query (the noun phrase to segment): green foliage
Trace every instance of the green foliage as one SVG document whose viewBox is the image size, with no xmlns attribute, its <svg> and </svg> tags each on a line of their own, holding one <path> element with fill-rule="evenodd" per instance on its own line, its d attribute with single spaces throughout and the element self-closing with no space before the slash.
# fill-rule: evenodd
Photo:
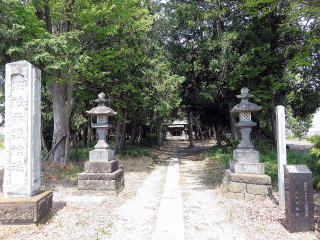
<svg viewBox="0 0 320 240">
<path fill-rule="evenodd" d="M 4 147 L 4 136 L 0 135 L 0 149 L 3 149 Z"/>
<path fill-rule="evenodd" d="M 320 153 L 320 135 L 316 135 L 309 138 L 309 142 L 310 141 L 316 145 L 309 151 L 310 155 L 314 157 L 314 168 L 317 170 L 318 174 L 314 174 L 315 176 L 313 177 L 317 180 L 315 180 L 316 188 L 319 189 L 320 189 Z"/>
<path fill-rule="evenodd" d="M 310 143 L 311 142 L 314 143 L 317 148 L 320 148 L 320 135 L 316 135 L 309 138 Z"/>
<path fill-rule="evenodd" d="M 312 114 L 305 117 L 306 118 L 293 117 L 290 113 L 290 111 L 287 111 L 287 120 L 286 118 L 287 127 L 293 132 L 295 136 L 299 138 L 299 140 L 304 136 L 305 136 L 309 129 L 311 128 L 312 124 L 312 120 L 313 116 Z"/>
<path fill-rule="evenodd" d="M 146 150 L 144 146 L 139 144 L 128 144 L 130 143 L 126 144 L 126 148 L 120 151 L 119 154 L 123 156 L 138 157 L 149 157 L 151 156 L 150 152 Z"/>
<path fill-rule="evenodd" d="M 82 172 L 84 171 L 84 170 L 83 166 L 78 165 L 73 163 L 68 163 L 70 164 L 66 165 L 61 169 L 57 173 L 58 177 L 61 179 L 66 179 L 70 180 L 73 184 L 77 184 L 78 179 L 78 175 Z"/>
<path fill-rule="evenodd" d="M 87 147 L 82 147 L 84 148 L 71 148 L 70 152 L 69 153 L 69 157 L 71 162 L 81 162 L 88 161 L 89 157 L 89 151 L 93 149 L 91 149 Z"/>
<path fill-rule="evenodd" d="M 206 177 L 209 183 L 218 184 L 220 183 L 223 177 L 224 173 L 224 169 L 228 167 L 229 163 L 229 161 L 232 157 L 232 148 L 230 147 L 224 147 L 220 148 L 216 147 L 213 147 L 205 152 L 204 154 L 204 158 L 207 162 L 206 171 Z"/>
<path fill-rule="evenodd" d="M 265 165 L 265 173 L 271 177 L 273 185 L 275 186 L 277 185 L 278 177 L 277 152 L 270 140 L 261 140 L 259 145 L 257 148 L 260 152 L 260 159 Z M 287 160 L 288 164 L 306 164 L 313 173 L 313 178 L 314 186 L 318 191 L 320 188 L 320 161 L 311 154 L 307 152 L 287 151 Z M 221 148 L 215 147 L 205 152 L 205 159 L 213 158 L 222 164 L 227 169 L 229 165 L 229 162 L 232 158 L 232 147 L 223 147 Z M 320 144 L 320 137 L 318 136 L 313 138 Z"/>
<path fill-rule="evenodd" d="M 153 146 L 157 145 L 157 141 L 158 137 L 157 134 L 153 133 L 148 134 L 142 141 L 141 144 L 145 146 Z"/>
<path fill-rule="evenodd" d="M 227 168 L 229 164 L 229 162 L 232 158 L 232 147 L 228 146 L 229 147 L 214 147 L 205 152 L 204 157 L 206 159 L 213 158 L 217 160 L 222 164 L 224 168 Z"/>
</svg>

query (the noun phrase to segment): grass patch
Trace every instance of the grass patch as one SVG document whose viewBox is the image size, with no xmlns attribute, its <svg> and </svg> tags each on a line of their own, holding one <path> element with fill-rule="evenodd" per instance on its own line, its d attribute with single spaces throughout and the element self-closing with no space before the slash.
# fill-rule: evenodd
<svg viewBox="0 0 320 240">
<path fill-rule="evenodd" d="M 47 180 L 55 181 L 64 179 L 65 180 L 70 180 L 73 184 L 77 184 L 77 182 L 78 174 L 84 171 L 84 167 L 80 165 L 72 162 L 64 164 L 57 163 L 53 163 L 49 161 L 46 161 L 42 163 L 42 168 L 43 176 L 41 176 Z"/>
<path fill-rule="evenodd" d="M 70 161 L 73 162 L 81 162 L 88 161 L 89 159 L 89 151 L 93 150 L 92 149 L 88 147 L 84 147 L 82 148 L 74 148 L 70 149 L 69 156 Z"/>
<path fill-rule="evenodd" d="M 224 171 L 228 166 L 230 158 L 231 160 L 232 158 L 232 147 L 228 146 L 229 147 L 215 147 L 211 148 L 204 153 L 204 160 L 207 161 L 206 166 L 206 177 L 205 181 L 212 184 L 217 185 L 220 183 L 223 177 Z"/>
<path fill-rule="evenodd" d="M 3 149 L 4 147 L 4 136 L 2 135 L 0 135 L 0 149 Z"/>
<path fill-rule="evenodd" d="M 119 151 L 119 153 L 121 156 L 138 157 L 152 157 L 152 154 L 150 153 L 150 149 L 149 149 L 142 145 L 138 144 L 131 144 L 127 143 L 125 146 L 125 147 L 123 150 Z"/>
</svg>

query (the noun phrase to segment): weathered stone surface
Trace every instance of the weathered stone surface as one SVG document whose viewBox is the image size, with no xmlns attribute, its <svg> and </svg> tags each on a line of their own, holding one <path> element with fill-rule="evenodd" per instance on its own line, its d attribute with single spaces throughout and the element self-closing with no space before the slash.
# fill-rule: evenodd
<svg viewBox="0 0 320 240">
<path fill-rule="evenodd" d="M 4 173 L 4 169 L 0 169 L 0 192 L 3 192 L 3 187 Z"/>
<path fill-rule="evenodd" d="M 264 185 L 251 184 L 247 184 L 247 191 L 249 194 L 262 195 L 269 195 L 271 193 L 271 189 L 270 186 Z"/>
<path fill-rule="evenodd" d="M 116 160 L 112 161 L 98 162 L 86 162 L 84 168 L 86 173 L 110 173 L 115 171 L 119 169 L 118 165 L 118 161 Z"/>
<path fill-rule="evenodd" d="M 266 195 L 259 195 L 247 193 L 245 193 L 245 197 L 244 195 L 245 200 L 251 201 L 252 200 L 264 200 L 266 197 Z"/>
<path fill-rule="evenodd" d="M 89 161 L 92 162 L 96 162 L 113 161 L 115 158 L 114 150 L 106 149 L 96 149 L 89 152 Z"/>
<path fill-rule="evenodd" d="M 79 175 L 78 184 L 78 189 L 81 190 L 93 190 L 97 191 L 102 190 L 117 190 L 122 188 L 124 184 L 123 169 L 120 169 L 113 173 L 102 174 L 100 173 L 95 173 L 89 174 L 83 173 Z M 81 177 L 83 179 L 80 179 L 80 175 Z M 105 178 L 107 179 L 102 179 Z"/>
<path fill-rule="evenodd" d="M 117 185 L 118 186 L 117 182 L 114 180 L 79 180 L 78 183 L 78 189 L 81 190 L 97 190 L 95 191 L 104 190 L 116 190 L 118 189 Z"/>
<path fill-rule="evenodd" d="M 233 158 L 234 160 L 239 162 L 240 163 L 258 163 L 260 162 L 259 157 L 259 152 L 255 150 L 251 149 L 237 149 L 233 150 Z"/>
<path fill-rule="evenodd" d="M 41 137 L 40 133 L 41 121 L 41 114 L 40 110 L 41 98 L 41 71 L 25 60 L 6 64 L 5 100 L 5 117 L 6 127 L 5 150 L 5 167 L 3 188 L 5 197 L 18 197 L 23 198 L 33 196 L 38 193 L 41 185 L 40 180 L 40 165 Z"/>
<path fill-rule="evenodd" d="M 245 197 L 245 193 L 237 193 L 231 192 L 228 192 L 224 193 L 224 195 L 226 198 L 238 200 L 243 200 Z"/>
<path fill-rule="evenodd" d="M 36 223 L 44 217 L 51 211 L 53 194 L 51 191 L 47 191 L 29 198 L 0 198 L 0 224 L 25 224 Z"/>
<path fill-rule="evenodd" d="M 236 161 L 232 160 L 230 162 L 230 168 L 234 173 L 245 174 L 264 174 L 264 164 L 262 163 L 240 163 Z"/>
<path fill-rule="evenodd" d="M 227 181 L 239 182 L 251 184 L 257 184 L 270 185 L 271 183 L 271 178 L 267 175 L 263 174 L 240 174 L 234 173 L 229 169 L 228 168 L 225 172 L 225 178 L 230 179 Z"/>
<path fill-rule="evenodd" d="M 235 192 L 233 193 L 241 192 L 245 192 L 246 190 L 246 185 L 245 183 L 229 182 L 227 185 L 227 190 L 230 192 Z"/>
<path fill-rule="evenodd" d="M 285 206 L 287 226 L 290 232 L 313 231 L 314 229 L 314 196 L 313 198 L 314 190 L 313 192 L 312 174 L 306 165 L 285 165 L 284 170 L 285 194 Z"/>
<path fill-rule="evenodd" d="M 117 180 L 123 176 L 123 171 L 122 169 L 118 169 L 117 171 L 110 173 L 88 173 L 84 172 L 79 174 L 78 177 L 79 180 Z"/>
</svg>

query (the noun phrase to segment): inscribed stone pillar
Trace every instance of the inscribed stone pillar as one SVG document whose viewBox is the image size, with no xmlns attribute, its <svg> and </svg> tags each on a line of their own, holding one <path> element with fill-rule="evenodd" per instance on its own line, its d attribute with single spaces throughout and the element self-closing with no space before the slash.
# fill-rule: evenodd
<svg viewBox="0 0 320 240">
<path fill-rule="evenodd" d="M 41 139 L 40 134 L 41 118 L 40 112 L 41 90 L 41 71 L 26 61 L 20 61 L 6 64 L 5 101 L 5 116 L 6 128 L 5 151 L 4 196 L 10 198 L 26 198 L 34 196 L 39 192 L 40 184 L 40 161 Z"/>
<path fill-rule="evenodd" d="M 277 137 L 277 149 L 278 171 L 278 176 L 279 198 L 279 206 L 284 209 L 285 207 L 285 199 L 284 178 L 284 167 L 287 163 L 286 143 L 285 128 L 285 108 L 282 106 L 277 106 L 276 109 L 276 115 Z"/>
</svg>

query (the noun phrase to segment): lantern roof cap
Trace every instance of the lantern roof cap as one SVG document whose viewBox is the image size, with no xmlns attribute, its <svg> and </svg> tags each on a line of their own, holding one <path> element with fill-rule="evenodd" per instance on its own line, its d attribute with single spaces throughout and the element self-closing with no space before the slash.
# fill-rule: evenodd
<svg viewBox="0 0 320 240">
<path fill-rule="evenodd" d="M 233 113 L 237 113 L 252 112 L 256 112 L 260 110 L 261 110 L 261 106 L 258 105 L 253 103 L 249 102 L 249 98 L 253 97 L 253 95 L 251 94 L 249 94 L 249 89 L 245 87 L 241 89 L 241 94 L 236 96 L 238 97 L 237 98 L 241 99 L 241 102 L 233 107 L 231 111 Z"/>
<path fill-rule="evenodd" d="M 86 111 L 88 115 L 105 116 L 114 116 L 118 114 L 114 111 L 114 110 L 109 107 L 107 107 L 105 103 L 106 103 L 107 100 L 105 98 L 106 95 L 104 93 L 100 93 L 97 100 L 94 101 L 98 103 L 99 103 L 97 107 L 92 108 L 90 111 Z"/>
</svg>

